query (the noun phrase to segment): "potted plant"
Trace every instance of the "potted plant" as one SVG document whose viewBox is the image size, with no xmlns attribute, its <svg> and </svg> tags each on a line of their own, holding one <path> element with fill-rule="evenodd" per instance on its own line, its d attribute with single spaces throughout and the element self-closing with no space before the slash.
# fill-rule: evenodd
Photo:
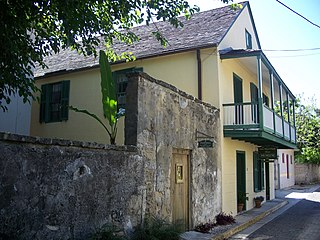
<svg viewBox="0 0 320 240">
<path fill-rule="evenodd" d="M 249 198 L 247 196 L 248 193 L 240 192 L 238 192 L 237 197 L 238 208 L 238 212 L 241 212 L 243 209 L 245 203 Z"/>
<path fill-rule="evenodd" d="M 258 208 L 262 207 L 261 206 L 261 204 L 264 200 L 264 197 L 262 196 L 258 196 L 254 198 L 255 203 L 255 207 Z"/>
</svg>

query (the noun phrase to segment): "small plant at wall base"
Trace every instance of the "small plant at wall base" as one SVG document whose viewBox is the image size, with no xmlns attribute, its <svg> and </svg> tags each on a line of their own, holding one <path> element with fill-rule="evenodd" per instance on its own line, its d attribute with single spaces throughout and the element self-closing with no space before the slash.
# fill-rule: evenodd
<svg viewBox="0 0 320 240">
<path fill-rule="evenodd" d="M 110 127 L 110 131 L 100 118 L 96 115 L 86 110 L 77 108 L 72 106 L 69 106 L 70 109 L 76 112 L 83 113 L 93 118 L 99 122 L 103 127 L 109 135 L 111 144 L 115 144 L 115 141 L 117 133 L 117 123 L 119 118 L 125 115 L 125 110 L 121 108 L 117 113 L 116 83 L 112 77 L 112 74 L 109 62 L 105 52 L 101 50 L 99 56 L 99 61 L 101 78 L 101 82 L 102 100 L 104 117 L 108 120 Z"/>
<path fill-rule="evenodd" d="M 217 223 L 214 223 L 210 221 L 206 223 L 197 225 L 194 230 L 198 232 L 205 233 L 210 233 L 211 230 L 215 227 L 219 225 L 227 225 L 235 223 L 235 218 L 231 215 L 229 215 L 223 212 L 222 212 L 215 216 L 216 222 Z"/>
<path fill-rule="evenodd" d="M 122 231 L 116 227 L 114 226 L 107 225 L 103 227 L 90 238 L 90 240 L 126 240 L 127 238 L 123 236 L 120 236 Z"/>
<path fill-rule="evenodd" d="M 229 215 L 223 212 L 219 213 L 216 217 L 215 216 L 216 220 L 217 225 L 227 225 L 235 223 L 235 218 L 231 215 Z"/>
<path fill-rule="evenodd" d="M 194 230 L 198 232 L 204 233 L 208 233 L 216 226 L 217 226 L 216 224 L 209 221 L 208 223 L 200 224 L 195 227 Z"/>
<path fill-rule="evenodd" d="M 147 217 L 144 224 L 137 227 L 133 233 L 132 237 L 129 239 L 134 240 L 178 240 L 180 239 L 180 235 L 183 231 L 180 231 L 181 227 L 178 225 L 169 223 L 162 219 L 160 219 L 156 217 Z"/>
</svg>

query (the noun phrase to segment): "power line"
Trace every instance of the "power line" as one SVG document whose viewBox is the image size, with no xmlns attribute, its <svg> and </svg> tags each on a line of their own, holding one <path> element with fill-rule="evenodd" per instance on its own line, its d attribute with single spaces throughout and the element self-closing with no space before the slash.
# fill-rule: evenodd
<svg viewBox="0 0 320 240">
<path fill-rule="evenodd" d="M 283 58 L 298 57 L 310 56 L 315 55 L 320 55 L 320 53 L 315 53 L 311 54 L 307 54 L 295 55 L 279 56 L 268 56 L 268 58 Z"/>
<path fill-rule="evenodd" d="M 263 49 L 263 51 L 267 51 L 280 52 L 290 52 L 305 51 L 309 51 L 320 50 L 320 48 L 310 48 L 306 49 Z"/>
<path fill-rule="evenodd" d="M 307 21 L 313 25 L 319 28 L 320 28 L 320 26 L 314 23 L 308 19 L 292 9 L 283 3 L 278 0 L 275 0 L 282 5 L 287 8 L 291 11 Z"/>
</svg>

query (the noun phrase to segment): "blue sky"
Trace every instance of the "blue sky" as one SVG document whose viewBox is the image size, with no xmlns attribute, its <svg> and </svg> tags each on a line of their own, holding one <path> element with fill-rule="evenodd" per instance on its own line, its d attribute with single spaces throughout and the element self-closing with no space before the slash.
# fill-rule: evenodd
<svg viewBox="0 0 320 240">
<path fill-rule="evenodd" d="M 320 32 L 320 28 L 314 26 L 288 9 L 283 6 L 275 0 L 249 0 L 254 19 L 261 45 L 263 50 L 309 49 L 312 48 L 320 48 Z M 303 93 L 305 97 L 316 97 L 318 107 L 320 107 L 320 75 L 318 72 L 320 69 L 320 49 L 319 50 L 290 52 L 281 51 L 277 52 L 271 51 L 263 51 L 267 56 L 285 83 L 296 96 Z M 318 25 L 320 25 L 320 0 L 279 0 L 283 3 Z M 189 3 L 198 5 L 202 11 L 225 5 L 219 0 L 189 0 Z M 233 1 L 237 3 L 242 1 Z"/>
</svg>

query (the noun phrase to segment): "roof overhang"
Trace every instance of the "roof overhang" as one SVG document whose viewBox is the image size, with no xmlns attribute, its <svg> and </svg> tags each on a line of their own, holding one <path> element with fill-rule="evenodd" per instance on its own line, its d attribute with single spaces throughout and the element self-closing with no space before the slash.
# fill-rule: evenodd
<svg viewBox="0 0 320 240">
<path fill-rule="evenodd" d="M 160 53 L 145 55 L 136 57 L 136 60 L 140 60 L 153 58 L 171 55 L 176 54 L 193 51 L 198 50 L 206 49 L 215 48 L 217 47 L 217 43 L 209 43 L 211 44 L 207 44 L 201 45 L 188 47 L 186 48 L 175 49 L 171 49 L 167 51 L 164 51 Z M 42 75 L 36 76 L 35 75 L 35 80 L 39 80 L 45 78 L 55 76 L 59 76 L 59 75 L 71 73 L 95 69 L 99 68 L 99 64 L 93 64 L 95 65 L 69 69 L 64 69 L 57 71 L 49 72 Z M 111 65 L 113 65 L 122 64 L 126 62 L 126 60 L 121 60 L 111 63 Z"/>
</svg>

